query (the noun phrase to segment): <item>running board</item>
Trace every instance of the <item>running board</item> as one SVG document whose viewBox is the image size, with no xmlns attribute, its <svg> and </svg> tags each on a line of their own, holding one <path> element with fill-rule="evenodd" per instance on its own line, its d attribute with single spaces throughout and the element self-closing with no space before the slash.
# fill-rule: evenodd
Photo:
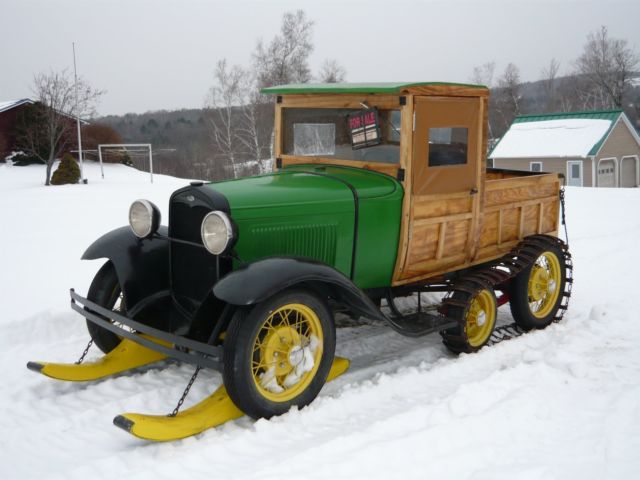
<svg viewBox="0 0 640 480">
<path fill-rule="evenodd" d="M 83 382 L 101 379 L 139 367 L 148 365 L 166 359 L 166 355 L 143 346 L 129 339 L 124 339 L 113 350 L 95 361 L 77 364 L 38 362 L 28 362 L 26 368 L 52 378 L 59 380 Z M 169 343 L 164 341 L 145 336 L 147 339 L 166 347 L 172 347 Z"/>
<path fill-rule="evenodd" d="M 243 412 L 234 405 L 227 393 L 223 384 L 211 395 L 195 405 L 173 416 L 159 415 L 149 415 L 133 413 L 126 413 L 115 417 L 113 423 L 118 427 L 139 438 L 152 441 L 167 441 L 176 440 L 188 437 L 244 416 Z M 346 372 L 349 366 L 349 360 L 336 356 L 326 381 L 331 381 Z"/>
<path fill-rule="evenodd" d="M 458 326 L 459 324 L 457 321 L 441 315 L 435 315 L 424 312 L 420 312 L 407 315 L 403 315 L 400 317 L 395 317 L 387 316 L 387 321 L 392 329 L 404 336 L 416 338 Z"/>
</svg>

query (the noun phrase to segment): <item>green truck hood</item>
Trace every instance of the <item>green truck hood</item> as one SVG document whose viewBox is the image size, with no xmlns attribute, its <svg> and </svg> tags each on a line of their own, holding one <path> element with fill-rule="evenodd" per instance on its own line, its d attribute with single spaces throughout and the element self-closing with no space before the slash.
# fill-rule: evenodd
<svg viewBox="0 0 640 480">
<path fill-rule="evenodd" d="M 225 196 L 229 202 L 231 215 L 238 228 L 238 239 L 235 250 L 238 257 L 247 262 L 278 255 L 302 257 L 313 259 L 332 266 L 353 280 L 361 288 L 376 288 L 390 285 L 397 251 L 403 188 L 395 178 L 373 171 L 348 167 L 324 165 L 297 165 L 285 168 L 275 173 L 209 184 L 207 188 L 213 188 Z"/>
<path fill-rule="evenodd" d="M 229 202 L 232 217 L 237 220 L 273 216 L 276 211 L 285 207 L 289 216 L 304 215 L 312 212 L 325 213 L 330 212 L 341 213 L 354 211 L 354 199 L 351 187 L 357 192 L 358 198 L 364 199 L 388 196 L 400 188 L 399 183 L 391 177 L 376 172 L 354 168 L 337 166 L 295 165 L 274 173 L 209 184 L 209 186 L 223 194 Z"/>
</svg>

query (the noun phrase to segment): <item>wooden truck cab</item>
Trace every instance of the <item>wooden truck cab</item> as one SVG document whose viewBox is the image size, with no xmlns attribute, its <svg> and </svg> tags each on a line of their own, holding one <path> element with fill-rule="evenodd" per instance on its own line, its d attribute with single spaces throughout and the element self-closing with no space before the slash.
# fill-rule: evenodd
<svg viewBox="0 0 640 480">
<path fill-rule="evenodd" d="M 501 257 L 527 236 L 541 233 L 557 236 L 558 222 L 560 179 L 557 174 L 503 171 L 486 168 L 488 103 L 489 89 L 481 86 L 435 83 L 411 84 L 303 85 L 278 87 L 275 120 L 275 154 L 278 167 L 304 163 L 345 165 L 378 171 L 395 177 L 402 182 L 405 191 L 398 253 L 392 282 L 394 286 L 414 283 Z M 397 154 L 384 158 L 340 159 L 333 155 L 301 155 L 293 150 L 285 132 L 293 127 L 282 115 L 286 108 L 325 109 L 375 109 L 398 112 L 398 131 L 393 131 L 382 122 L 381 133 L 392 144 L 397 143 Z"/>
</svg>

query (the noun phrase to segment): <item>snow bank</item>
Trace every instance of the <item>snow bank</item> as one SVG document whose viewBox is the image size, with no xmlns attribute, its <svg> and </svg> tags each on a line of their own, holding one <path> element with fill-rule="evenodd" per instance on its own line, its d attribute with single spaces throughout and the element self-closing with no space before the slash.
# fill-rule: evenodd
<svg viewBox="0 0 640 480">
<path fill-rule="evenodd" d="M 166 444 L 151 444 L 135 439 L 111 425 L 112 417 L 127 410 L 163 414 L 173 408 L 194 369 L 174 364 L 88 385 L 56 382 L 25 370 L 27 360 L 75 360 L 88 341 L 83 320 L 68 308 L 68 288 L 75 285 L 83 294 L 100 263 L 78 260 L 85 247 L 102 233 L 125 224 L 130 201 L 148 197 L 166 213 L 168 194 L 188 181 L 157 176 L 152 186 L 146 174 L 118 165 L 105 165 L 106 180 L 100 180 L 97 166 L 88 165 L 89 185 L 42 187 L 43 167 L 0 167 L 0 218 L 3 233 L 0 254 L 0 360 L 2 364 L 0 478 L 7 479 L 142 479 L 209 478 L 268 479 L 296 478 L 439 479 L 634 479 L 640 469 L 640 345 L 637 278 L 640 267 L 640 216 L 629 214 L 640 208 L 640 189 L 567 189 L 569 232 L 575 263 L 574 295 L 564 322 L 472 354 L 456 357 L 446 352 L 437 335 L 409 340 L 376 323 L 338 329 L 338 353 L 353 360 L 350 372 L 326 386 L 313 405 L 268 421 L 243 418 L 190 439 Z M 222 382 L 219 373 L 202 371 L 187 400 L 186 407 L 205 397 Z M 500 308 L 500 321 L 509 319 L 508 308 Z"/>
<path fill-rule="evenodd" d="M 604 137 L 611 125 L 611 121 L 595 119 L 559 119 L 555 120 L 519 123 L 513 124 L 490 155 L 491 158 L 556 157 L 586 157 L 592 148 Z"/>
</svg>

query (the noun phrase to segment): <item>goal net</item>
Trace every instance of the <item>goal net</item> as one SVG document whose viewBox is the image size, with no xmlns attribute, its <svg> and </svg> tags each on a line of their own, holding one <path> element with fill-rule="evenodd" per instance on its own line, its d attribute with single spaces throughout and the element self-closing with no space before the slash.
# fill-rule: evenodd
<svg viewBox="0 0 640 480">
<path fill-rule="evenodd" d="M 152 145 L 150 144 L 99 144 L 97 148 L 101 171 L 102 178 L 104 179 L 103 157 L 103 152 L 110 151 L 123 152 L 128 154 L 132 158 L 141 158 L 143 163 L 143 170 L 147 171 L 147 166 L 150 174 L 150 180 L 153 184 L 153 162 Z"/>
</svg>

